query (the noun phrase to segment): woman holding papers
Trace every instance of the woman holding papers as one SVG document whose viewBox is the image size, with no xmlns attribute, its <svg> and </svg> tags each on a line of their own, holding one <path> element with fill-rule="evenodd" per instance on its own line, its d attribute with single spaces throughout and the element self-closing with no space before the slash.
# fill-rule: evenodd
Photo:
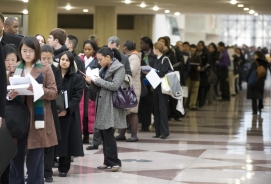
<svg viewBox="0 0 271 184">
<path fill-rule="evenodd" d="M 13 90 L 9 91 L 7 99 L 11 100 L 15 100 L 22 103 L 26 103 L 29 109 L 31 119 L 30 124 L 29 131 L 27 136 L 17 140 L 17 146 L 18 150 L 10 164 L 10 183 L 15 184 L 19 184 L 24 183 L 24 172 L 25 150 L 28 149 L 26 164 L 28 169 L 28 183 L 44 183 L 44 148 L 45 148 L 57 145 L 57 140 L 53 117 L 52 115 L 50 101 L 56 98 L 57 94 L 57 90 L 54 75 L 49 64 L 41 63 L 40 59 L 41 55 L 40 47 L 37 38 L 28 36 L 23 38 L 19 46 L 19 54 L 21 61 L 17 63 L 17 67 L 11 71 L 11 76 L 23 77 L 29 74 L 36 80 L 36 82 L 43 85 L 43 91 L 44 95 L 39 99 L 34 102 L 34 96 L 18 96 L 18 92 Z M 33 91 L 33 87 L 29 87 L 28 90 Z"/>
<path fill-rule="evenodd" d="M 136 51 L 136 45 L 133 41 L 127 40 L 124 44 L 123 51 L 127 56 L 128 54 L 129 63 L 131 68 L 132 76 L 132 82 L 135 93 L 137 97 L 138 103 L 140 99 L 141 87 L 141 82 L 140 77 L 141 71 L 140 67 L 141 63 L 141 55 L 140 53 Z M 122 129 L 119 134 L 116 138 L 116 140 L 126 140 L 126 142 L 137 142 L 138 140 L 137 134 L 138 126 L 138 104 L 137 106 L 133 108 L 128 110 L 127 113 L 126 119 L 131 128 L 131 138 L 127 139 L 125 138 L 126 129 Z"/>
<path fill-rule="evenodd" d="M 84 81 L 80 75 L 81 74 L 76 74 L 74 63 L 74 57 L 71 52 L 65 51 L 60 57 L 60 63 L 58 67 L 60 69 L 63 81 L 62 86 L 62 91 L 65 93 L 64 98 L 66 109 L 58 113 L 60 123 L 61 135 L 61 139 L 56 147 L 55 156 L 59 158 L 59 166 L 58 168 L 60 177 L 66 177 L 68 172 L 70 168 L 71 160 L 71 156 L 84 156 L 83 150 L 82 139 L 82 135 L 80 127 L 80 121 L 79 104 L 82 97 L 82 92 L 84 88 Z"/>
<path fill-rule="evenodd" d="M 81 127 L 83 134 L 83 143 L 89 143 L 89 133 L 93 133 L 93 129 L 95 116 L 95 96 L 86 86 L 83 92 L 83 96 L 80 102 L 80 117 Z M 83 43 L 84 54 L 79 57 L 84 61 L 85 65 L 85 71 L 88 68 L 92 69 L 97 68 L 101 68 L 96 57 L 96 53 L 98 49 L 97 45 L 94 41 L 90 40 L 88 40 Z"/>
<path fill-rule="evenodd" d="M 118 157 L 118 153 L 116 141 L 114 135 L 114 128 L 123 129 L 127 127 L 126 118 L 126 114 L 125 109 L 122 109 L 114 107 L 112 97 L 113 92 L 119 89 L 124 79 L 125 75 L 125 70 L 124 65 L 120 63 L 121 57 L 119 51 L 116 49 L 112 49 L 104 47 L 98 51 L 97 56 L 98 61 L 102 68 L 98 77 L 93 78 L 86 76 L 86 81 L 89 85 L 90 89 L 97 93 L 96 104 L 96 109 L 95 128 L 99 129 L 102 137 L 103 143 L 104 161 L 102 165 L 97 168 L 100 169 L 111 169 L 112 172 L 116 172 L 121 170 L 121 162 Z"/>
<path fill-rule="evenodd" d="M 161 85 L 160 83 L 154 90 L 154 119 L 156 134 L 153 138 L 157 138 L 166 139 L 169 135 L 168 118 L 167 107 L 168 99 L 169 95 L 162 94 Z M 156 69 L 156 71 L 157 75 L 161 78 L 165 76 L 168 72 L 170 69 L 170 62 L 168 58 L 164 55 L 168 50 L 168 49 L 164 44 L 160 42 L 156 42 L 154 45 L 154 54 L 157 55 L 157 59 L 154 64 L 154 69 Z"/>
</svg>

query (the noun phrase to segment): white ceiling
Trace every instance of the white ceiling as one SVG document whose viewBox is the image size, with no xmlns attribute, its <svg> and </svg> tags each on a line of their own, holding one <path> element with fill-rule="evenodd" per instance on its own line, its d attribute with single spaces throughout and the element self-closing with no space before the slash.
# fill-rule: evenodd
<svg viewBox="0 0 271 184">
<path fill-rule="evenodd" d="M 146 8 L 142 8 L 138 5 L 143 1 L 141 0 L 130 0 L 133 2 L 128 5 L 123 2 L 123 0 L 58 0 L 58 13 L 80 13 L 84 14 L 82 10 L 87 9 L 90 11 L 87 13 L 94 13 L 94 6 L 116 6 L 117 14 L 159 14 L 164 13 L 164 10 L 170 9 L 171 13 L 178 12 L 182 14 L 248 14 L 248 12 L 244 11 L 243 8 L 239 8 L 235 5 L 230 4 L 230 0 L 143 0 L 147 6 Z M 261 15 L 271 15 L 271 0 L 237 0 L 237 2 L 243 4 L 247 7 L 254 10 Z M 23 9 L 27 9 L 27 3 L 22 2 L 22 0 L 0 0 L 0 12 L 7 13 L 22 13 Z M 72 8 L 69 12 L 64 8 L 69 2 Z M 153 11 L 152 8 L 155 4 L 161 9 L 158 11 Z"/>
</svg>

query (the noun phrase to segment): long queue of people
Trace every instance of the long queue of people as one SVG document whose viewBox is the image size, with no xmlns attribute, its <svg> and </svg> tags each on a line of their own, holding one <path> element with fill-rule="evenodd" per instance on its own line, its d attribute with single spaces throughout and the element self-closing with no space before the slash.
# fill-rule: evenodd
<svg viewBox="0 0 271 184">
<path fill-rule="evenodd" d="M 50 31 L 48 39 L 38 33 L 34 36 L 21 37 L 3 32 L 2 39 L 3 55 L 0 62 L 5 62 L 7 78 L 7 84 L 9 84 L 9 77 L 24 77 L 31 75 L 37 82 L 43 86 L 44 95 L 34 103 L 34 96 L 21 95 L 15 90 L 9 90 L 6 94 L 6 104 L 16 102 L 27 106 L 30 113 L 29 128 L 26 135 L 13 139 L 18 151 L 11 161 L 1 179 L 1 183 L 22 184 L 25 180 L 29 183 L 36 183 L 53 182 L 53 167 L 58 168 L 59 177 L 67 177 L 73 158 L 84 156 L 83 144 L 89 144 L 85 149 L 90 150 L 98 149 L 99 145 L 103 144 L 104 161 L 97 169 L 110 169 L 114 173 L 122 170 L 122 161 L 118 158 L 117 141 L 135 142 L 140 141 L 137 134 L 139 121 L 143 132 L 149 132 L 152 122 L 152 115 L 154 116 L 155 138 L 165 139 L 170 135 L 168 122 L 172 119 L 179 122 L 185 114 L 176 109 L 178 101 L 170 96 L 162 93 L 161 84 L 154 89 L 147 77 L 149 70 L 142 70 L 141 67 L 147 65 L 153 68 L 160 79 L 173 69 L 180 74 L 180 86 L 187 87 L 188 98 L 183 99 L 183 106 L 188 110 L 198 110 L 208 103 L 210 104 L 220 96 L 220 101 L 228 101 L 242 89 L 242 82 L 247 81 L 255 69 L 261 68 L 261 73 L 253 87 L 248 89 L 248 98 L 252 100 L 253 115 L 263 108 L 264 83 L 268 64 L 262 51 L 256 51 L 253 55 L 255 62 L 250 61 L 245 50 L 237 47 L 227 48 L 223 42 L 216 44 L 212 43 L 207 46 L 201 40 L 197 45 L 179 41 L 173 46 L 168 36 L 161 37 L 154 43 L 148 36 L 140 38 L 140 51 L 137 51 L 135 42 L 128 40 L 121 45 L 119 38 L 115 36 L 109 37 L 107 45 L 99 47 L 97 36 L 92 36 L 82 45 L 82 53 L 76 55 L 75 51 L 78 41 L 75 35 L 67 35 L 65 30 L 56 28 Z M 112 101 L 113 93 L 120 88 L 126 76 L 130 76 L 138 105 L 130 109 L 116 108 Z M 67 100 L 66 107 L 60 110 L 58 103 L 59 97 L 64 95 Z M 99 76 L 91 77 L 85 73 L 89 70 L 99 69 Z M 4 22 L 4 16 L 0 13 L 0 21 Z M 90 143 L 89 134 L 93 134 L 93 139 Z M 129 130 L 131 137 L 126 138 L 126 134 Z M 25 175 L 24 166 L 26 162 L 27 175 Z M 33 87 L 29 86 L 28 90 L 33 92 Z M 116 128 L 119 134 L 115 137 Z M 38 124 L 42 128 L 37 128 Z"/>
</svg>

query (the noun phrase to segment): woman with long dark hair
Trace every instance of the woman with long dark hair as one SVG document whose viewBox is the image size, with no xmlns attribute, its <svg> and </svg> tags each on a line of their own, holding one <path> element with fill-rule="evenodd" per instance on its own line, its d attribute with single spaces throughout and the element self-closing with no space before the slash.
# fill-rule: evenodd
<svg viewBox="0 0 271 184">
<path fill-rule="evenodd" d="M 82 97 L 82 92 L 85 86 L 83 78 L 77 73 L 74 64 L 74 57 L 72 53 L 66 50 L 60 57 L 58 68 L 60 69 L 62 78 L 62 91 L 67 94 L 68 105 L 66 109 L 58 113 L 60 124 L 61 135 L 61 139 L 56 147 L 55 156 L 59 158 L 59 164 L 58 168 L 60 177 L 66 177 L 68 172 L 70 168 L 71 160 L 71 156 L 79 157 L 80 156 L 84 156 L 83 150 L 82 139 L 82 135 L 80 125 L 80 121 L 79 104 Z"/>
</svg>

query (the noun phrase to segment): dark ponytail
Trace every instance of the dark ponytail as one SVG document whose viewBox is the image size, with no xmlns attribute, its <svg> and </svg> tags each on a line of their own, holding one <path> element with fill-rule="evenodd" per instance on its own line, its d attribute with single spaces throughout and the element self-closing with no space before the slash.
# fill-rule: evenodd
<svg viewBox="0 0 271 184">
<path fill-rule="evenodd" d="M 128 40 L 124 42 L 124 46 L 128 48 L 126 49 L 129 51 L 131 51 L 136 49 L 136 43 L 132 42 L 134 41 Z"/>
<path fill-rule="evenodd" d="M 109 55 L 111 59 L 115 58 L 119 60 L 120 62 L 121 60 L 121 55 L 119 51 L 117 49 L 113 48 L 111 49 L 107 47 L 103 47 L 96 53 L 100 53 L 102 56 L 106 57 L 105 56 Z"/>
</svg>

